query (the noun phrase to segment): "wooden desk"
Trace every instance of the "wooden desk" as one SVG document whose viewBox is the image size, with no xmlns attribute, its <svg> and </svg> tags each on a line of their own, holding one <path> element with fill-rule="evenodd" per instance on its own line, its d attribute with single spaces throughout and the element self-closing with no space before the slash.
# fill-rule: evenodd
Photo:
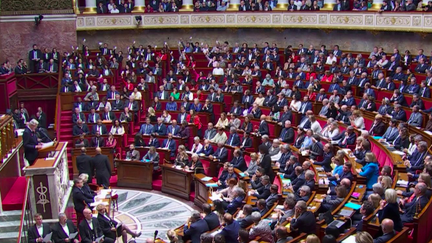
<svg viewBox="0 0 432 243">
<path fill-rule="evenodd" d="M 187 171 L 180 169 L 173 168 L 172 165 L 161 165 L 162 171 L 162 192 L 171 194 L 182 198 L 188 200 L 190 195 L 193 171 Z"/>
<path fill-rule="evenodd" d="M 152 189 L 153 163 L 141 162 L 142 161 L 120 160 L 116 160 L 117 164 L 118 186 L 131 187 L 141 188 L 148 189 Z"/>
<path fill-rule="evenodd" d="M 194 174 L 195 196 L 194 203 L 196 206 L 201 208 L 204 203 L 207 203 L 212 204 L 212 200 L 210 198 L 211 193 L 212 189 L 208 187 L 207 188 L 206 183 L 216 183 L 212 180 L 208 181 L 205 182 L 201 180 L 206 176 L 202 174 L 196 174 L 195 176 Z"/>
</svg>

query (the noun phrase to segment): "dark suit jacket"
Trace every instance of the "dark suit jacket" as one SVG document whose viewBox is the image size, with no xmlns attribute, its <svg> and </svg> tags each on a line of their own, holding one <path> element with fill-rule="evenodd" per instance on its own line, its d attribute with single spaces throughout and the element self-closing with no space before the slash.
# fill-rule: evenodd
<svg viewBox="0 0 432 243">
<path fill-rule="evenodd" d="M 226 144 L 232 146 L 239 146 L 240 144 L 240 138 L 237 133 L 236 135 L 234 132 L 234 134 L 230 134 L 226 141 Z"/>
<path fill-rule="evenodd" d="M 213 153 L 213 148 L 210 144 L 206 149 L 204 145 L 203 147 L 199 152 L 198 150 L 197 154 L 203 153 L 207 156 L 212 155 Z"/>
<path fill-rule="evenodd" d="M 212 230 L 219 226 L 220 224 L 218 216 L 213 212 L 211 212 L 211 213 L 205 216 L 204 219 L 207 223 L 209 230 Z"/>
<path fill-rule="evenodd" d="M 251 148 L 252 146 L 252 139 L 249 137 L 243 137 L 242 141 L 240 142 L 240 146 L 243 146 L 243 148 Z"/>
<path fill-rule="evenodd" d="M 233 157 L 232 161 L 231 162 L 231 163 L 234 167 L 235 168 L 239 169 L 241 172 L 242 170 L 242 172 L 247 170 L 247 166 L 243 157 L 241 156 L 237 157 Z"/>
<path fill-rule="evenodd" d="M 103 233 L 97 218 L 92 218 L 93 230 L 91 230 L 86 220 L 85 219 L 80 222 L 79 225 L 79 234 L 81 239 L 81 243 L 93 243 L 93 240 L 103 235 Z M 106 241 L 105 239 L 104 242 Z"/>
<path fill-rule="evenodd" d="M 115 100 L 111 102 L 111 106 L 113 110 L 122 110 L 124 107 L 124 102 L 122 100 L 116 101 L 118 100 Z"/>
<path fill-rule="evenodd" d="M 190 227 L 185 226 L 184 229 L 184 236 L 190 237 L 192 243 L 200 243 L 200 235 L 209 230 L 208 226 L 205 220 L 201 219 L 191 224 Z"/>
<path fill-rule="evenodd" d="M 68 235 L 64 232 L 63 227 L 59 224 L 61 223 L 57 223 L 53 226 L 52 230 L 53 230 L 52 240 L 56 243 L 66 243 L 64 239 L 69 238 L 69 235 Z M 74 223 L 70 220 L 67 220 L 66 223 L 67 226 L 69 231 L 69 234 L 77 232 L 77 228 Z M 78 234 L 77 236 L 73 239 L 78 239 Z"/>
<path fill-rule="evenodd" d="M 225 162 L 227 160 L 228 156 L 228 150 L 226 148 L 222 147 L 220 148 L 218 147 L 216 151 L 213 154 L 213 155 L 217 160 L 218 158 L 221 162 Z"/>
<path fill-rule="evenodd" d="M 47 234 L 51 233 L 51 229 L 49 225 L 50 224 L 44 223 L 42 224 L 43 230 L 43 234 L 44 235 L 40 236 L 38 231 L 36 227 L 36 225 L 31 226 L 28 230 L 28 243 L 36 243 L 36 239 L 38 238 L 42 238 L 46 236 Z"/>
<path fill-rule="evenodd" d="M 177 148 L 176 142 L 173 138 L 171 141 L 170 139 L 169 144 L 168 143 L 168 138 L 167 140 L 166 138 L 163 142 L 162 146 L 160 147 L 165 148 L 167 147 L 167 143 L 168 145 L 168 148 L 171 152 L 171 157 L 174 157 L 175 156 L 176 146 Z"/>
<path fill-rule="evenodd" d="M 47 126 L 47 121 L 46 114 L 44 113 L 42 113 L 37 119 L 39 123 L 39 127 L 45 128 L 46 130 Z"/>
<path fill-rule="evenodd" d="M 230 224 L 225 226 L 220 233 L 221 234 L 225 237 L 225 242 L 234 243 L 238 243 L 238 233 L 240 229 L 240 227 L 239 223 L 235 220 Z"/>
<path fill-rule="evenodd" d="M 95 201 L 94 200 L 92 196 L 84 192 L 82 188 L 80 189 L 77 187 L 73 187 L 72 194 L 74 205 L 75 210 L 80 213 L 82 213 L 85 208 L 91 203 Z"/>
<path fill-rule="evenodd" d="M 383 235 L 373 240 L 373 243 L 385 243 L 387 242 L 397 234 L 393 231 L 393 232 L 386 234 Z"/>
<path fill-rule="evenodd" d="M 23 142 L 25 157 L 29 162 L 31 165 L 37 159 L 38 155 L 38 150 L 34 147 L 39 144 L 38 143 L 36 133 L 34 133 L 27 127 L 26 127 L 23 133 Z"/>
<path fill-rule="evenodd" d="M 159 134 L 157 135 L 162 135 L 162 136 L 167 134 L 167 128 L 165 124 L 160 124 L 162 125 L 156 124 L 153 127 L 153 132 Z"/>
<path fill-rule="evenodd" d="M 100 134 L 103 135 L 107 135 L 108 133 L 108 132 L 107 128 L 105 124 L 102 124 L 100 127 Z M 92 134 L 94 135 L 96 134 L 98 125 L 93 125 L 92 128 Z"/>
<path fill-rule="evenodd" d="M 269 135 L 269 127 L 266 121 L 262 122 L 261 121 L 258 129 L 258 133 L 261 135 Z"/>
<path fill-rule="evenodd" d="M 98 154 L 93 158 L 93 160 L 97 182 L 98 186 L 99 185 L 109 186 L 110 182 L 109 182 L 111 175 L 111 169 L 110 164 L 106 155 Z"/>
<path fill-rule="evenodd" d="M 104 235 L 107 237 L 114 239 L 116 238 L 116 232 L 112 231 L 111 230 L 112 227 L 116 227 L 117 224 L 118 223 L 110 218 L 109 220 L 105 217 L 99 213 L 98 214 L 97 219 Z"/>
<path fill-rule="evenodd" d="M 79 172 L 79 174 L 85 173 L 88 174 L 90 181 L 93 176 L 94 168 L 93 164 L 93 160 L 91 156 L 84 154 L 80 154 L 82 155 L 77 156 L 76 161 L 76 165 Z"/>
<path fill-rule="evenodd" d="M 314 216 L 312 212 L 308 211 L 306 211 L 297 218 L 298 219 L 292 219 L 290 227 L 291 231 L 297 231 L 298 233 L 315 234 L 316 232 L 316 221 Z"/>
</svg>

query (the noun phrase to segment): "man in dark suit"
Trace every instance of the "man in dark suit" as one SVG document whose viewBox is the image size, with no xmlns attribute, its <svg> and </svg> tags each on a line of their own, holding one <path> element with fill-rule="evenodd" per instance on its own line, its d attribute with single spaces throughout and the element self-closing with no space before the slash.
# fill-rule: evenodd
<svg viewBox="0 0 432 243">
<path fill-rule="evenodd" d="M 220 224 L 218 216 L 212 211 L 211 206 L 207 203 L 206 203 L 202 205 L 202 209 L 205 216 L 203 219 L 205 220 L 208 226 L 209 230 L 212 230 L 218 227 Z"/>
<path fill-rule="evenodd" d="M 240 227 L 244 229 L 248 227 L 253 224 L 252 218 L 251 215 L 253 211 L 253 209 L 251 205 L 247 204 L 246 203 L 243 207 L 242 211 L 242 215 L 241 215 L 239 220 L 238 220 Z"/>
<path fill-rule="evenodd" d="M 34 217 L 35 225 L 31 226 L 28 230 L 28 243 L 30 243 L 43 242 L 43 238 L 48 234 L 51 233 L 51 229 L 49 225 L 47 223 L 43 223 L 43 219 L 41 214 L 38 213 L 34 215 Z M 48 242 L 51 243 L 51 241 Z"/>
<path fill-rule="evenodd" d="M 278 185 L 274 184 L 273 183 L 270 187 L 270 193 L 271 193 L 267 199 L 265 200 L 267 209 L 270 209 L 274 204 L 274 203 L 278 202 L 279 198 L 278 189 L 279 189 Z"/>
<path fill-rule="evenodd" d="M 105 106 L 104 111 L 101 116 L 101 119 L 104 120 L 108 121 L 112 121 L 116 119 L 117 119 L 115 114 L 113 113 L 115 112 L 109 111 L 110 110 L 106 107 Z"/>
<path fill-rule="evenodd" d="M 166 126 L 163 122 L 163 119 L 159 117 L 157 120 L 157 124 L 153 126 L 153 133 L 157 134 L 155 135 L 159 135 L 163 136 L 167 134 L 167 130 Z"/>
<path fill-rule="evenodd" d="M 103 2 L 99 2 L 99 6 L 97 8 L 97 13 L 100 14 L 107 14 L 108 12 L 107 8 L 105 7 L 107 6 L 104 6 Z"/>
<path fill-rule="evenodd" d="M 87 120 L 87 123 L 93 124 L 98 122 L 98 120 L 101 120 L 100 116 L 97 112 L 96 114 L 95 108 L 92 107 L 90 111 L 90 115 L 89 113 Z"/>
<path fill-rule="evenodd" d="M 392 111 L 391 115 L 393 119 L 405 122 L 407 121 L 406 112 L 403 110 L 401 105 L 400 104 L 396 104 L 395 103 L 393 113 Z"/>
<path fill-rule="evenodd" d="M 204 135 L 204 139 L 208 139 L 209 140 L 213 139 L 216 135 L 217 132 L 213 125 L 213 123 L 209 123 L 208 126 L 207 130 L 205 130 Z"/>
<path fill-rule="evenodd" d="M 239 144 L 241 150 L 243 150 L 247 148 L 251 148 L 252 146 L 252 139 L 250 137 L 250 132 L 244 132 L 243 138 L 241 139 L 240 144 L 240 146 Z"/>
<path fill-rule="evenodd" d="M 78 225 L 80 223 L 83 218 L 84 220 L 83 212 L 85 208 L 89 207 L 90 204 L 94 202 L 94 200 L 93 195 L 84 192 L 83 188 L 84 184 L 83 180 L 81 178 L 78 178 L 74 179 L 74 186 L 72 190 L 72 195 L 74 206 L 77 216 L 77 221 Z"/>
<path fill-rule="evenodd" d="M 92 215 L 92 211 L 87 208 L 83 210 L 84 218 L 79 224 L 79 234 L 81 239 L 81 243 L 94 243 L 96 239 L 102 236 L 104 236 L 100 225 L 97 218 L 93 218 Z M 110 238 L 105 236 L 103 239 L 103 243 L 114 243 L 115 239 Z"/>
<path fill-rule="evenodd" d="M 52 238 L 55 243 L 78 243 L 79 241 L 78 234 L 73 238 L 71 240 L 70 236 L 71 234 L 76 233 L 78 232 L 76 227 L 71 220 L 67 219 L 67 217 L 64 213 L 60 213 L 58 217 L 59 218 L 59 222 L 54 224 L 52 228 L 53 232 Z"/>
<path fill-rule="evenodd" d="M 338 142 L 339 147 L 344 148 L 345 148 L 349 145 L 354 145 L 357 137 L 355 133 L 354 132 L 354 128 L 351 126 L 350 125 L 344 133 L 343 132 L 336 136 L 332 139 L 333 141 Z"/>
<path fill-rule="evenodd" d="M 235 149 L 233 153 L 233 158 L 231 162 L 231 165 L 233 165 L 233 167 L 238 169 L 243 172 L 247 170 L 247 166 L 243 157 L 242 153 L 239 149 Z"/>
<path fill-rule="evenodd" d="M 78 120 L 82 120 L 85 124 L 86 118 L 85 120 L 85 115 L 80 111 L 78 107 L 77 106 L 74 110 L 74 113 L 72 115 L 72 119 L 73 123 L 75 123 L 76 124 Z"/>
<path fill-rule="evenodd" d="M 257 132 L 259 136 L 265 135 L 269 135 L 269 127 L 266 121 L 266 115 L 261 115 L 260 120 L 261 120 L 259 126 L 259 128 L 255 131 Z"/>
<path fill-rule="evenodd" d="M 42 53 L 40 49 L 39 50 L 36 44 L 35 45 L 34 43 L 33 48 L 30 52 L 29 50 L 29 58 L 30 68 L 31 72 L 35 73 L 36 71 L 37 64 L 38 64 L 42 57 Z"/>
<path fill-rule="evenodd" d="M 192 243 L 200 243 L 200 235 L 209 230 L 209 228 L 207 222 L 203 219 L 201 219 L 201 216 L 199 212 L 195 211 L 194 211 L 191 216 L 188 220 L 186 224 L 184 226 L 184 236 L 190 239 Z"/>
<path fill-rule="evenodd" d="M 279 137 L 282 141 L 282 142 L 287 143 L 293 143 L 294 141 L 294 137 L 295 135 L 294 130 L 291 126 L 291 122 L 290 120 L 286 120 L 284 124 L 284 128 L 283 128 Z"/>
<path fill-rule="evenodd" d="M 302 233 L 311 234 L 315 234 L 316 232 L 316 222 L 315 217 L 313 213 L 309 211 L 307 211 L 307 206 L 305 201 L 299 201 L 296 203 L 295 210 L 295 215 L 291 220 L 291 224 L 290 226 L 291 232 L 297 232 L 298 234 Z"/>
<path fill-rule="evenodd" d="M 97 209 L 98 213 L 97 219 L 104 235 L 104 236 L 112 239 L 116 239 L 116 238 L 121 236 L 123 241 L 124 242 L 128 242 L 127 239 L 127 235 L 130 234 L 134 238 L 138 237 L 142 234 L 140 233 L 136 233 L 130 230 L 126 225 L 122 224 L 120 224 L 114 220 L 107 214 L 105 205 L 100 204 L 95 208 Z"/>
<path fill-rule="evenodd" d="M 104 147 L 105 145 L 105 139 L 102 137 L 101 136 L 99 132 L 97 130 L 94 137 L 92 137 L 91 142 L 91 146 L 94 147 Z"/>
<path fill-rule="evenodd" d="M 175 157 L 176 148 L 177 146 L 176 142 L 173 138 L 173 137 L 172 133 L 168 133 L 168 138 L 163 141 L 161 148 L 164 148 L 169 150 L 170 151 L 170 155 L 171 157 Z"/>
<path fill-rule="evenodd" d="M 108 187 L 110 183 L 111 171 L 111 167 L 107 156 L 101 154 L 101 148 L 97 146 L 96 150 L 96 154 L 94 158 L 93 159 L 95 171 L 96 176 L 97 184 L 106 187 Z"/>
<path fill-rule="evenodd" d="M 271 185 L 270 184 L 270 180 L 269 176 L 265 175 L 261 177 L 261 182 L 263 186 L 263 187 L 260 188 L 254 191 L 252 195 L 258 198 L 259 199 L 267 199 L 270 195 L 271 194 L 270 189 Z"/>
<path fill-rule="evenodd" d="M 235 147 L 240 145 L 240 137 L 238 135 L 235 127 L 231 127 L 230 129 L 230 133 L 228 139 L 226 140 L 226 144 L 230 146 L 235 146 Z"/>
<path fill-rule="evenodd" d="M 316 134 L 315 133 L 312 137 L 312 143 L 313 141 L 311 148 L 309 152 L 309 155 L 311 159 L 315 159 L 318 157 L 322 156 L 324 152 L 323 147 L 325 146 L 320 142 L 321 138 L 320 135 Z"/>
<path fill-rule="evenodd" d="M 232 214 L 228 213 L 225 213 L 224 218 L 226 225 L 219 234 L 223 235 L 225 238 L 225 242 L 236 243 L 238 243 L 238 236 L 240 228 L 239 222 L 238 221 L 233 219 Z"/>
<path fill-rule="evenodd" d="M 29 123 L 27 127 L 25 129 L 23 133 L 23 142 L 25 157 L 29 164 L 30 166 L 34 163 L 38 156 L 38 149 L 42 148 L 42 145 L 40 144 L 39 143 L 35 132 L 39 123 L 34 119 L 32 119 Z"/>
<path fill-rule="evenodd" d="M 99 119 L 98 121 L 97 119 L 97 124 L 95 125 L 93 125 L 92 130 L 92 134 L 94 134 L 95 135 L 98 131 L 100 135 L 107 135 L 108 133 L 108 132 L 107 128 L 105 124 L 103 124 L 101 119 Z"/>
<path fill-rule="evenodd" d="M 94 170 L 92 158 L 88 155 L 86 155 L 86 149 L 87 148 L 83 147 L 81 149 L 81 155 L 77 156 L 76 160 L 76 164 L 79 174 L 87 174 L 91 179 L 93 176 L 93 172 Z"/>
<path fill-rule="evenodd" d="M 224 143 L 220 142 L 216 145 L 218 145 L 218 148 L 214 151 L 213 155 L 210 156 L 210 159 L 216 159 L 220 161 L 221 162 L 225 162 L 227 160 L 228 156 L 228 150 L 224 147 Z"/>
<path fill-rule="evenodd" d="M 420 213 L 425 207 L 427 204 L 429 200 L 427 196 L 426 195 L 428 189 L 427 188 L 426 184 L 422 182 L 419 182 L 414 188 L 414 195 L 415 197 L 410 201 L 412 202 L 406 202 L 410 199 L 405 199 L 401 201 L 403 205 L 403 214 L 401 214 L 401 217 L 402 223 L 409 223 L 413 222 L 413 219 L 415 215 Z"/>
<path fill-rule="evenodd" d="M 128 101 L 127 103 L 126 101 L 125 107 L 128 107 L 130 111 L 137 112 L 138 112 L 139 108 L 138 100 L 137 102 L 134 98 L 135 97 L 130 97 Z"/>
<path fill-rule="evenodd" d="M 46 130 L 47 126 L 47 120 L 46 115 L 43 111 L 41 107 L 38 107 L 38 111 L 36 115 L 36 118 L 39 123 L 38 127 L 45 128 Z"/>
<path fill-rule="evenodd" d="M 273 95 L 272 94 L 273 91 L 272 90 L 268 90 L 267 92 L 267 96 L 265 97 L 263 105 L 268 107 L 272 107 L 276 104 L 277 100 L 277 97 Z"/>
<path fill-rule="evenodd" d="M 381 227 L 383 234 L 383 235 L 378 237 L 373 240 L 373 243 L 383 243 L 387 242 L 396 235 L 395 231 L 394 230 L 394 223 L 391 219 L 385 218 L 381 223 Z"/>
</svg>

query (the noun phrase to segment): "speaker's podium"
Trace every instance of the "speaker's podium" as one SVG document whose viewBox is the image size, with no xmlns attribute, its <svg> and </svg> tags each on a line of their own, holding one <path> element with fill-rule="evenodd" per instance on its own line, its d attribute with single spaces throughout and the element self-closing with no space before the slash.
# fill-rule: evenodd
<svg viewBox="0 0 432 243">
<path fill-rule="evenodd" d="M 43 148 L 39 150 L 38 158 L 33 165 L 29 166 L 24 169 L 26 176 L 30 178 L 29 196 L 31 208 L 34 214 L 37 213 L 41 213 L 44 219 L 58 219 L 58 214 L 65 211 L 72 187 L 72 183 L 69 179 L 69 172 L 67 156 L 67 142 L 53 142 L 45 144 Z"/>
</svg>

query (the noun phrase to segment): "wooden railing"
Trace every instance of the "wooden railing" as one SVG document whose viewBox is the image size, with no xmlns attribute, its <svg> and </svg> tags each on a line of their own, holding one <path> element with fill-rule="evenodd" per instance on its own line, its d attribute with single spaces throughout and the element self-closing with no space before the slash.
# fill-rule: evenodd
<svg viewBox="0 0 432 243">
<path fill-rule="evenodd" d="M 12 117 L 8 115 L 4 115 L 4 116 L 0 118 L 0 157 L 2 162 L 4 161 L 3 160 L 7 155 L 16 145 L 16 141 L 14 133 L 14 128 L 13 119 Z"/>
<path fill-rule="evenodd" d="M 33 221 L 33 217 L 32 210 L 30 210 L 29 195 L 30 181 L 30 177 L 26 177 L 26 188 L 24 192 L 25 193 L 24 198 L 24 200 L 22 208 L 22 213 L 20 221 L 20 225 L 18 233 L 17 243 L 24 242 L 28 242 L 28 237 L 27 233 L 29 228 Z"/>
<path fill-rule="evenodd" d="M 49 89 L 51 88 L 58 89 L 59 81 L 59 73 L 43 73 L 39 74 L 31 74 L 15 75 L 17 79 L 17 89 L 19 90 L 28 89 L 26 90 L 33 89 Z"/>
</svg>

